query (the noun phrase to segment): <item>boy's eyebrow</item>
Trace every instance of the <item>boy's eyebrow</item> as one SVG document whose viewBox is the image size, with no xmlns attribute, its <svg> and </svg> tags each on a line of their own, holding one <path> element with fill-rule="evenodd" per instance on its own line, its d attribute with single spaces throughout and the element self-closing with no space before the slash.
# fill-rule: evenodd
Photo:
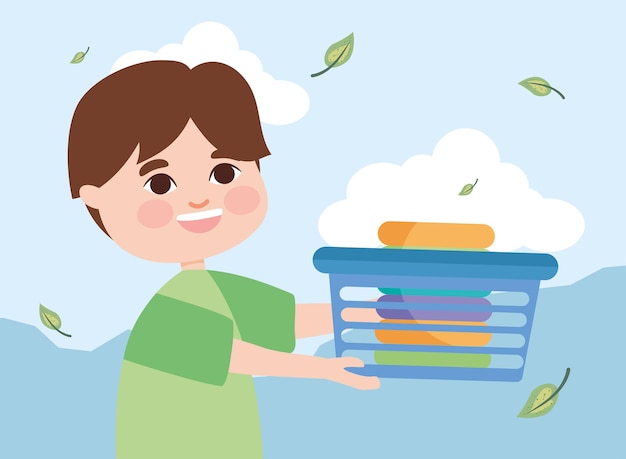
<svg viewBox="0 0 626 459">
<path fill-rule="evenodd" d="M 162 159 L 157 159 L 155 160 L 151 160 L 146 163 L 141 167 L 139 172 L 140 176 L 143 176 L 155 169 L 165 167 L 166 167 L 170 164 L 168 162 Z"/>
<path fill-rule="evenodd" d="M 225 154 L 216 149 L 216 150 L 211 153 L 211 158 L 220 159 L 231 159 L 236 160 L 227 154 Z"/>
</svg>

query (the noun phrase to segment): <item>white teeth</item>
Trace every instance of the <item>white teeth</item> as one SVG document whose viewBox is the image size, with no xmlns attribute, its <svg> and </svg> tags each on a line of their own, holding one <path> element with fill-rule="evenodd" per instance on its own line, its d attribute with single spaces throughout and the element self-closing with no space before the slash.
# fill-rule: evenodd
<svg viewBox="0 0 626 459">
<path fill-rule="evenodd" d="M 204 211 L 197 212 L 178 215 L 176 218 L 177 221 L 192 221 L 206 219 L 214 217 L 221 216 L 223 212 L 221 208 L 214 208 L 216 209 L 211 209 Z"/>
</svg>

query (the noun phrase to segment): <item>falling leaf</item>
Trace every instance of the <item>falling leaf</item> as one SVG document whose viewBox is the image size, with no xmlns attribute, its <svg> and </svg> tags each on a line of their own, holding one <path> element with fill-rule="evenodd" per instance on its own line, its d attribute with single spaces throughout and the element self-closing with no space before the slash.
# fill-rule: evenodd
<svg viewBox="0 0 626 459">
<path fill-rule="evenodd" d="M 61 319 L 59 315 L 53 311 L 47 308 L 40 304 L 39 309 L 40 318 L 43 324 L 48 328 L 53 329 L 65 336 L 70 337 L 72 335 L 67 334 L 60 330 L 61 324 Z"/>
<path fill-rule="evenodd" d="M 354 34 L 352 33 L 343 39 L 331 45 L 327 50 L 324 59 L 327 68 L 317 73 L 311 74 L 311 77 L 316 77 L 321 75 L 329 70 L 333 67 L 338 67 L 348 61 L 352 54 L 354 43 Z"/>
<path fill-rule="evenodd" d="M 472 192 L 475 186 L 478 181 L 478 179 L 473 183 L 475 184 L 468 184 L 464 185 L 459 195 L 463 196 L 468 195 Z"/>
<path fill-rule="evenodd" d="M 550 85 L 546 80 L 539 77 L 530 77 L 518 83 L 527 89 L 532 93 L 538 96 L 547 96 L 551 91 L 555 91 L 563 100 L 566 97 L 559 91 Z"/>
<path fill-rule="evenodd" d="M 524 407 L 518 415 L 518 417 L 527 418 L 532 418 L 542 416 L 550 412 L 556 403 L 558 398 L 558 394 L 566 382 L 569 376 L 570 368 L 567 368 L 563 380 L 558 388 L 552 384 L 543 384 L 534 389 L 530 395 Z"/>
<path fill-rule="evenodd" d="M 85 56 L 89 50 L 90 49 L 89 47 L 83 52 L 77 52 L 69 63 L 74 64 L 80 63 L 84 60 Z"/>
</svg>

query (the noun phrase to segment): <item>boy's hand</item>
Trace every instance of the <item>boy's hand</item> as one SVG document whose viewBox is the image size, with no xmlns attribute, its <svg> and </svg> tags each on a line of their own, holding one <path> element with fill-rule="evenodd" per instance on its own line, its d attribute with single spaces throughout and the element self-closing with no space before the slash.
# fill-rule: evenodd
<svg viewBox="0 0 626 459">
<path fill-rule="evenodd" d="M 376 389 L 380 387 L 379 377 L 360 375 L 346 369 L 346 367 L 364 367 L 363 361 L 355 357 L 328 358 L 311 355 L 294 354 L 267 349 L 238 339 L 234 339 L 231 356 L 229 372 L 240 374 L 325 379 L 359 389 L 366 390 Z"/>
<path fill-rule="evenodd" d="M 363 390 L 371 390 L 380 388 L 380 381 L 378 377 L 374 376 L 365 376 L 354 373 L 346 369 L 346 367 L 364 367 L 363 361 L 355 357 L 326 358 L 325 371 L 325 379 L 340 383 L 352 387 Z"/>
</svg>

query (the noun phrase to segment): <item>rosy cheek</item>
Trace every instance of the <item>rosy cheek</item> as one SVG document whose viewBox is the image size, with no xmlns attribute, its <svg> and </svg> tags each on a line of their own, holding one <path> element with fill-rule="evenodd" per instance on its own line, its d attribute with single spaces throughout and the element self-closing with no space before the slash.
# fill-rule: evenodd
<svg viewBox="0 0 626 459">
<path fill-rule="evenodd" d="M 149 228 L 158 228 L 166 225 L 173 218 L 173 209 L 170 204 L 160 200 L 154 200 L 143 203 L 139 208 L 137 212 L 137 218 L 142 225 Z"/>
<path fill-rule="evenodd" d="M 261 199 L 257 190 L 251 187 L 245 186 L 240 186 L 228 191 L 224 199 L 224 202 L 226 209 L 235 214 L 241 215 L 249 213 L 253 211 L 259 206 Z"/>
</svg>

